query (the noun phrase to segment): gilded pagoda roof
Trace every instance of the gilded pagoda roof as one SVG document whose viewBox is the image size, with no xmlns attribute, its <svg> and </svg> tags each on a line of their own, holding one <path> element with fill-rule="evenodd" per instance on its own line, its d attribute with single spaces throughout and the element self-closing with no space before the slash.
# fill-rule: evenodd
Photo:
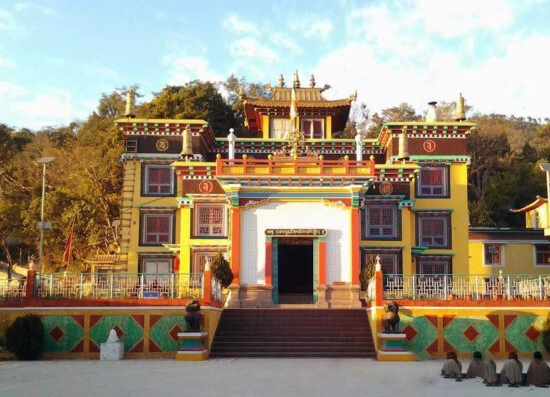
<svg viewBox="0 0 550 397">
<path fill-rule="evenodd" d="M 299 107 L 321 107 L 330 108 L 344 106 L 350 106 L 352 101 L 355 100 L 355 95 L 352 95 L 346 99 L 334 100 L 328 100 L 322 96 L 323 88 L 296 88 L 296 100 Z M 292 88 L 282 87 L 275 88 L 270 88 L 273 95 L 271 99 L 246 99 L 244 103 L 260 107 L 289 107 L 290 105 L 292 93 Z"/>
</svg>

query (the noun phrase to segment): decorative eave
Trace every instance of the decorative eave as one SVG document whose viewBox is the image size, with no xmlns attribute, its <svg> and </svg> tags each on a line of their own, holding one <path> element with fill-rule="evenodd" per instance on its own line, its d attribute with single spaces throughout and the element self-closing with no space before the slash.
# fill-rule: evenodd
<svg viewBox="0 0 550 397">
<path fill-rule="evenodd" d="M 536 200 L 529 204 L 521 208 L 517 209 L 510 209 L 511 214 L 512 213 L 525 213 L 536 209 L 548 203 L 548 199 L 543 198 L 537 194 L 536 199 Z"/>
<path fill-rule="evenodd" d="M 464 138 L 477 128 L 477 124 L 464 122 L 388 122 L 383 125 L 379 138 L 380 143 L 384 148 L 392 138 L 397 138 L 405 127 L 407 134 L 407 138 L 423 138 L 428 136 L 431 138 Z"/>
<path fill-rule="evenodd" d="M 410 161 L 424 163 L 442 163 L 446 164 L 457 163 L 464 163 L 469 165 L 471 160 L 470 156 L 458 155 L 412 155 L 408 157 Z M 391 156 L 388 159 L 388 163 L 397 164 L 403 161 L 396 156 Z"/>
<path fill-rule="evenodd" d="M 124 264 L 127 262 L 127 254 L 98 254 L 93 256 L 89 259 L 84 259 L 84 262 L 90 264 L 107 264 L 111 265 Z"/>
</svg>

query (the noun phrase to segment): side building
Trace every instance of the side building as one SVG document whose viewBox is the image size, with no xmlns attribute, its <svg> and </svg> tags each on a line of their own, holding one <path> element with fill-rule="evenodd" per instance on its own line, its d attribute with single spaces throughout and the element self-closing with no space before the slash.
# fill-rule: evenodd
<svg viewBox="0 0 550 397">
<path fill-rule="evenodd" d="M 204 120 L 146 120 L 129 117 L 117 120 L 116 125 L 126 139 L 126 150 L 123 157 L 125 172 L 121 226 L 122 252 L 127 254 L 126 271 L 145 273 L 200 273 L 213 256 L 222 251 L 230 262 L 235 275 L 229 305 L 236 307 L 266 307 L 286 303 L 309 303 L 318 307 L 359 307 L 359 276 L 361 268 L 378 255 L 385 274 L 466 274 L 472 271 L 468 248 L 467 166 L 466 138 L 475 125 L 464 121 L 440 122 L 435 117 L 425 122 L 386 123 L 376 139 L 336 139 L 345 128 L 354 96 L 339 100 L 326 100 L 312 77 L 308 88 L 302 88 L 296 73 L 291 87 L 286 87 L 282 78 L 276 87 L 271 87 L 272 97 L 268 99 L 243 98 L 247 126 L 256 138 L 237 138 L 231 131 L 226 139 L 217 138 Z"/>
</svg>

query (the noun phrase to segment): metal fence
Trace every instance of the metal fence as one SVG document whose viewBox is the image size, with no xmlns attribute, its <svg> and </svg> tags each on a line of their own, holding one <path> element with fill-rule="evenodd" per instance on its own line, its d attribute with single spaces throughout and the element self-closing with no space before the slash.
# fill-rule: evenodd
<svg viewBox="0 0 550 397">
<path fill-rule="evenodd" d="M 26 296 L 26 281 L 22 280 L 14 280 L 0 279 L 0 301 L 3 300 L 16 301 L 24 299 Z"/>
<path fill-rule="evenodd" d="M 95 273 L 63 274 L 56 274 L 36 275 L 34 297 L 40 299 L 68 298 L 73 299 L 134 299 L 157 298 L 187 298 L 198 299 L 203 298 L 204 284 L 204 278 L 202 273 L 175 274 L 147 273 L 111 273 L 107 274 Z"/>
<path fill-rule="evenodd" d="M 443 300 L 454 299 L 477 300 L 495 300 L 504 299 L 511 300 L 534 299 L 550 299 L 550 276 L 520 275 L 493 276 L 483 275 L 410 275 L 384 274 L 383 279 L 383 299 L 428 299 Z"/>
</svg>

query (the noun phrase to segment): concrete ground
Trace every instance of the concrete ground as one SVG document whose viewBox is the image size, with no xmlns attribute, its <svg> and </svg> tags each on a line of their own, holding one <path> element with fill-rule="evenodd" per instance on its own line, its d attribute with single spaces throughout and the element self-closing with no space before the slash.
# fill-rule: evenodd
<svg viewBox="0 0 550 397">
<path fill-rule="evenodd" d="M 210 359 L 199 362 L 185 362 L 168 359 L 127 359 L 120 361 L 79 360 L 23 361 L 0 361 L 0 396 L 75 396 L 79 397 L 94 396 L 153 396 L 157 397 L 174 396 L 217 396 L 222 397 L 245 396 L 276 397 L 289 396 L 313 396 L 317 397 L 334 396 L 350 397 L 391 396 L 417 397 L 438 396 L 450 397 L 459 396 L 510 396 L 514 395 L 549 396 L 550 390 L 532 387 L 512 388 L 506 387 L 486 387 L 480 379 L 470 379 L 459 382 L 449 379 L 444 379 L 439 375 L 443 360 L 398 363 L 392 362 L 380 362 L 370 359 L 240 359 Z M 470 362 L 462 360 L 464 372 Z M 496 363 L 498 372 L 502 366 L 502 359 Z M 529 362 L 524 362 L 525 371 Z"/>
</svg>

